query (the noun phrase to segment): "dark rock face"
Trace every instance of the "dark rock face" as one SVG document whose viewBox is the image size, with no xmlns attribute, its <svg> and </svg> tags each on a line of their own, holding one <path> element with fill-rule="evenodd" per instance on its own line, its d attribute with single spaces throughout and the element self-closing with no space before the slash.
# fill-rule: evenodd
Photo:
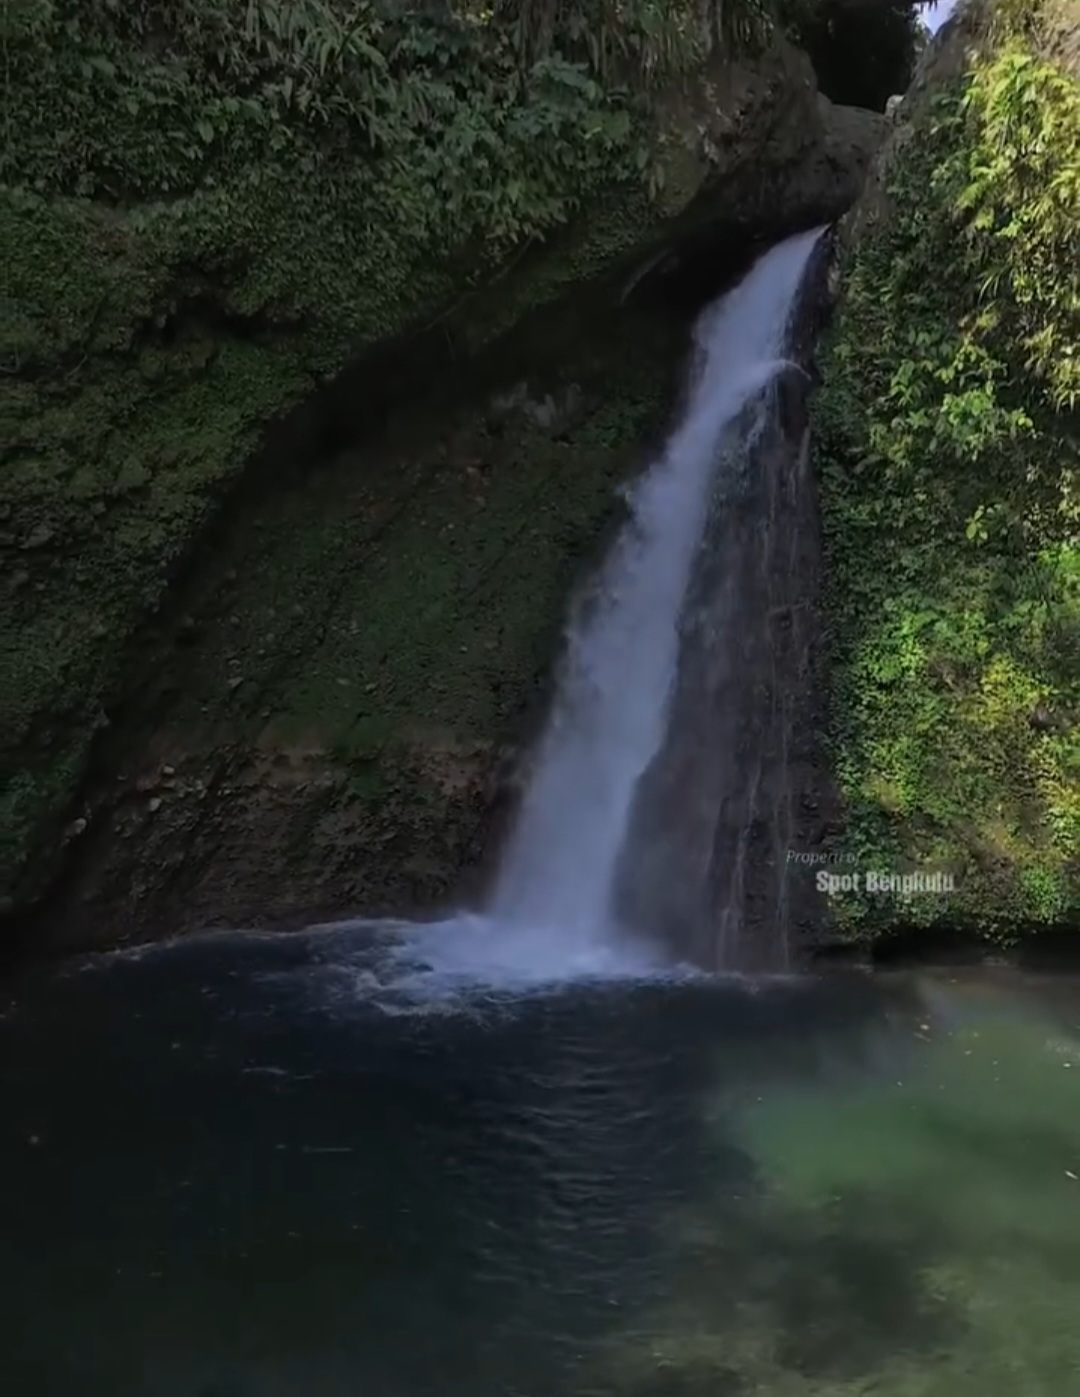
<svg viewBox="0 0 1080 1397">
<path fill-rule="evenodd" d="M 630 303 L 614 311 L 615 283 L 526 325 L 473 360 L 417 355 L 366 432 L 354 422 L 381 379 L 362 372 L 283 433 L 173 591 L 169 603 L 133 646 L 131 681 L 52 853 L 50 893 L 33 910 L 8 924 L 23 950 L 113 945 L 214 926 L 286 927 L 346 914 L 415 914 L 453 902 L 485 875 L 480 862 L 500 824 L 514 749 L 538 723 L 568 595 L 593 562 L 620 510 L 616 490 L 660 434 L 677 384 L 687 329 L 685 315 Z"/>
<path fill-rule="evenodd" d="M 820 89 L 833 101 L 884 111 L 888 96 L 907 89 L 916 57 L 918 27 L 911 0 L 821 0 L 796 21 L 796 39 L 812 60 Z"/>
<path fill-rule="evenodd" d="M 657 197 L 620 185 L 581 208 L 572 223 L 421 329 L 402 311 L 400 336 L 371 344 L 330 383 L 301 400 L 296 381 L 252 399 L 246 377 L 230 380 L 234 327 L 213 321 L 189 377 L 168 396 L 150 384 L 122 425 L 138 441 L 124 456 L 131 486 L 104 505 L 67 496 L 61 476 L 47 478 L 57 509 L 79 518 L 79 548 L 29 529 L 0 619 L 12 666 L 34 678 L 36 698 L 0 738 L 0 765 L 12 798 L 1 806 L 0 918 L 22 943 L 85 945 L 157 936 L 212 924 L 275 924 L 352 911 L 405 911 L 442 905 L 459 891 L 496 825 L 505 755 L 530 727 L 570 590 L 616 513 L 612 487 L 632 471 L 669 409 L 688 317 L 766 243 L 841 215 L 856 197 L 884 129 L 884 119 L 822 99 L 806 56 L 782 40 L 753 63 L 722 61 L 656 106 L 656 142 L 667 177 Z M 486 413 L 485 403 L 527 381 L 529 401 L 562 403 L 580 381 L 585 391 L 555 433 L 541 422 Z M 245 376 L 280 361 L 275 346 L 240 337 Z M 54 624 L 46 666 L 37 654 L 43 596 Z M 191 495 L 185 510 L 160 505 L 161 480 Z M 161 419 L 161 460 L 139 445 Z M 619 305 L 629 280 L 659 257 L 640 289 Z M 617 362 L 644 338 L 650 350 L 638 366 Z M 120 352 L 101 365 L 136 372 Z M 675 262 L 677 287 L 658 270 Z"/>
<path fill-rule="evenodd" d="M 810 862 L 837 810 L 821 752 L 820 641 L 817 602 L 821 563 L 816 493 L 809 463 L 808 397 L 812 385 L 811 348 L 828 303 L 828 239 L 810 270 L 796 318 L 794 362 L 731 429 L 718 474 L 709 522 L 684 613 L 680 667 L 667 740 L 641 784 L 620 882 L 621 915 L 643 929 L 662 927 L 676 954 L 710 970 L 774 971 L 787 969 L 798 942 L 820 923 L 820 911 Z"/>
</svg>

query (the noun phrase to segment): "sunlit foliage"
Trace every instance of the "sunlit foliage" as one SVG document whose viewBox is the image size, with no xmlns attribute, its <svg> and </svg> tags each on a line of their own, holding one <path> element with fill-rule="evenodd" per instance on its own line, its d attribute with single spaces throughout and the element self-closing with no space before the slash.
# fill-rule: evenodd
<svg viewBox="0 0 1080 1397">
<path fill-rule="evenodd" d="M 929 123 L 907 143 L 893 165 L 890 214 L 862 243 L 850 268 L 819 415 L 834 636 L 836 753 L 851 822 L 848 845 L 862 860 L 953 868 L 960 884 L 955 899 L 917 899 L 907 906 L 851 907 L 845 917 L 854 931 L 909 922 L 961 923 L 1007 939 L 1031 925 L 1064 923 L 1080 908 L 1080 451 L 1077 433 L 1080 390 L 1080 85 L 1041 55 L 1037 14 L 1009 3 L 997 10 L 993 42 L 959 86 L 939 94 Z"/>
</svg>

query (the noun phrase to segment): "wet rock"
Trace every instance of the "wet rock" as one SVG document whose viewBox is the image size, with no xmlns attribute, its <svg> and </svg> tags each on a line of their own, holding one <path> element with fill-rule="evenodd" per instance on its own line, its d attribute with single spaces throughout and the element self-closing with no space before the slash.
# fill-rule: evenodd
<svg viewBox="0 0 1080 1397">
<path fill-rule="evenodd" d="M 34 527 L 23 543 L 22 547 L 27 550 L 33 550 L 44 546 L 50 542 L 54 536 L 54 531 L 48 524 L 42 523 Z"/>
<path fill-rule="evenodd" d="M 518 415 L 553 436 L 563 435 L 579 422 L 587 409 L 585 396 L 579 383 L 571 383 L 555 391 L 533 397 L 527 383 L 522 382 L 508 393 L 495 398 L 491 406 L 497 418 Z"/>
</svg>

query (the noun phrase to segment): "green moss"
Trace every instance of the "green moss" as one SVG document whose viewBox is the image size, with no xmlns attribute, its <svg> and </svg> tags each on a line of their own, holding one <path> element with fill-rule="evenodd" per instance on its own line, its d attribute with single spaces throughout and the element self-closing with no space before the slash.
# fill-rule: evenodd
<svg viewBox="0 0 1080 1397">
<path fill-rule="evenodd" d="M 658 226 L 659 211 L 642 186 L 630 183 L 609 186 L 587 202 L 580 215 L 564 232 L 531 250 L 511 272 L 469 299 L 461 311 L 449 319 L 449 328 L 462 347 L 474 353 L 511 328 L 534 306 L 554 303 L 572 288 L 590 283 L 636 247 L 647 246 L 649 231 Z"/>
<path fill-rule="evenodd" d="M 1034 927 L 1062 923 L 1080 914 L 1080 572 L 1076 410 L 1080 395 L 1080 267 L 1075 258 L 1075 228 L 1080 225 L 1080 88 L 1038 54 L 1038 27 L 1017 34 L 1001 10 L 995 40 L 957 87 L 941 93 L 931 120 L 908 141 L 892 166 L 892 214 L 855 247 L 817 418 L 834 648 L 834 751 L 850 820 L 845 848 L 866 866 L 940 868 L 957 874 L 956 896 L 888 904 L 854 897 L 839 910 L 840 923 L 854 935 L 875 936 L 906 924 L 951 924 L 1007 941 Z"/>
<path fill-rule="evenodd" d="M 493 403 L 478 382 L 464 400 L 457 386 L 434 382 L 411 398 L 372 440 L 274 479 L 272 488 L 248 496 L 176 599 L 182 609 L 141 657 L 142 682 L 119 743 L 129 788 L 143 777 L 165 798 L 150 823 L 141 816 L 137 790 L 112 816 L 108 797 L 89 815 L 99 832 L 114 820 L 100 876 L 144 922 L 155 889 L 168 899 L 168 861 L 182 851 L 193 920 L 281 912 L 310 915 L 325 887 L 327 907 L 399 910 L 445 898 L 477 851 L 504 749 L 526 739 L 543 706 L 570 589 L 595 558 L 619 505 L 615 485 L 637 466 L 642 446 L 661 426 L 685 327 L 626 309 L 606 338 L 597 327 L 572 359 L 533 347 L 530 326 L 523 327 L 535 399 L 580 385 L 580 410 L 552 436 L 519 408 Z M 137 905 L 126 891 L 136 883 L 151 890 Z M 498 378 L 503 346 L 485 364 Z M 275 890 L 267 899 L 266 868 L 274 868 Z M 628 338 L 643 348 L 630 359 L 623 353 Z M 179 774 L 161 782 L 163 760 Z M 206 870 L 214 886 L 199 903 Z"/>
<path fill-rule="evenodd" d="M 436 440 L 406 441 L 340 459 L 318 479 L 278 489 L 234 539 L 230 554 L 244 564 L 220 596 L 203 600 L 221 616 L 185 666 L 184 689 L 174 721 L 194 739 L 211 713 L 239 736 L 246 730 L 280 749 L 316 745 L 348 766 L 432 739 L 456 747 L 501 740 L 547 676 L 570 585 L 596 547 L 597 537 L 615 507 L 614 484 L 631 467 L 639 443 L 661 416 L 665 377 L 651 351 L 622 370 L 607 362 L 606 399 L 572 430 L 557 439 L 522 417 L 473 409 L 442 425 Z"/>
<path fill-rule="evenodd" d="M 8 125 L 20 135 L 0 152 L 0 243 L 6 261 L 0 356 L 4 370 L 3 437 L 10 444 L 0 488 L 0 769 L 6 794 L 0 817 L 0 886 L 32 897 L 39 883 L 26 869 L 35 850 L 50 848 L 104 721 L 141 665 L 131 650 L 257 449 L 266 429 L 356 354 L 450 313 L 452 340 L 470 352 L 639 241 L 647 243 L 664 212 L 654 201 L 657 155 L 648 84 L 704 52 L 685 21 L 693 6 L 603 6 L 604 34 L 567 11 L 541 47 L 525 45 L 513 6 L 403 9 L 297 0 L 288 6 L 198 0 L 148 6 L 117 0 L 21 0 L 3 15 Z M 409 611 L 417 645 L 445 624 L 444 597 L 464 585 L 469 568 L 449 548 L 437 567 L 412 577 L 403 563 L 386 563 L 385 596 Z M 297 723 L 325 702 L 331 716 L 347 708 L 330 653 L 296 694 Z M 572 525 L 541 516 L 519 535 L 525 578 L 545 548 L 573 547 Z M 761 35 L 762 4 L 714 11 L 726 42 Z M 277 578 L 268 567 L 262 593 L 303 607 L 324 576 Z M 559 586 L 545 572 L 530 595 L 512 568 L 506 578 L 507 599 L 545 613 Z M 523 480 L 498 505 L 509 537 L 530 500 Z M 393 621 L 371 617 L 369 665 L 397 635 Z M 253 681 L 222 670 L 228 702 L 241 709 Z M 508 630 L 483 641 L 531 657 L 533 640 Z M 449 714 L 463 693 L 450 665 L 438 709 Z M 526 246 L 533 250 L 485 295 L 474 296 Z M 340 558 L 352 558 L 358 535 L 340 537 Z M 302 570 L 305 544 L 299 540 L 288 564 Z M 378 498 L 407 500 L 404 483 Z M 613 63 L 619 45 L 639 62 Z M 482 566 L 502 566 L 485 543 Z M 208 708 L 228 712 L 217 687 Z"/>
<path fill-rule="evenodd" d="M 8 888 L 77 783 L 103 713 L 115 701 L 130 635 L 161 603 L 173 576 L 272 422 L 359 351 L 445 309 L 502 262 L 512 247 L 566 223 L 588 191 L 613 180 L 639 186 L 631 95 L 605 89 L 553 55 L 523 80 L 504 32 L 416 22 L 351 37 L 377 48 L 339 53 L 317 81 L 308 49 L 319 33 L 301 23 L 294 50 L 278 55 L 233 31 L 229 8 L 204 0 L 178 5 L 160 33 L 142 11 L 102 0 L 89 4 L 29 2 L 7 18 L 8 98 L 21 140 L 6 152 L 0 208 L 0 245 L 10 251 L 0 343 L 5 368 L 4 435 L 10 446 L 0 489 L 0 548 L 7 585 L 0 589 L 0 761 L 6 792 L 0 828 L 0 884 Z M 570 257 L 529 285 L 521 282 L 484 339 L 566 284 Z M 632 209 L 645 218 L 648 206 L 635 194 Z"/>
</svg>

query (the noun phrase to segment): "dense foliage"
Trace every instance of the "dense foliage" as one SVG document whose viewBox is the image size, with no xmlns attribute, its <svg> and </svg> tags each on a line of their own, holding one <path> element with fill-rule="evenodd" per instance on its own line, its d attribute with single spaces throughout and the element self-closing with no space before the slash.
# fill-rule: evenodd
<svg viewBox="0 0 1080 1397">
<path fill-rule="evenodd" d="M 243 216 L 242 203 L 263 212 L 276 171 L 289 171 L 291 198 L 312 201 L 316 227 L 319 208 L 345 198 L 415 245 L 457 246 L 470 237 L 502 246 L 565 217 L 566 203 L 618 153 L 627 155 L 630 124 L 624 92 L 604 92 L 583 68 L 550 53 L 525 69 L 517 62 L 511 32 L 450 15 L 382 17 L 371 4 L 307 0 L 185 0 L 132 6 L 125 0 L 95 0 L 89 5 L 29 3 L 10 49 L 19 137 L 8 149 L 6 181 L 39 193 L 62 193 L 118 202 L 145 200 L 144 228 L 169 227 L 193 211 L 174 202 L 199 195 L 204 237 Z"/>
<path fill-rule="evenodd" d="M 233 172 L 271 153 L 307 174 L 314 164 L 333 172 L 343 156 L 397 175 L 392 192 L 429 226 L 436 219 L 498 239 L 512 238 L 534 221 L 542 227 L 558 217 L 562 206 L 553 192 L 580 163 L 586 176 L 617 151 L 626 155 L 635 91 L 701 61 L 713 48 L 745 49 L 784 26 L 832 73 L 849 64 L 853 44 L 860 48 L 861 82 L 875 105 L 885 67 L 890 91 L 908 72 L 914 23 L 910 0 L 546 0 L 464 0 L 415 6 L 376 0 L 17 0 L 5 13 L 7 81 L 17 134 L 0 154 L 0 174 L 7 185 L 117 200 L 166 196 L 222 186 Z M 847 101 L 861 100 L 849 82 Z"/>
<path fill-rule="evenodd" d="M 1043 57 L 1038 15 L 1031 6 L 999 5 L 990 43 L 961 84 L 937 95 L 930 122 L 906 143 L 892 164 L 889 215 L 857 248 L 829 358 L 829 381 L 819 409 L 835 653 L 837 758 L 851 822 L 847 845 L 863 867 L 952 869 L 959 885 L 953 899 L 914 897 L 907 906 L 849 903 L 842 916 L 855 931 L 903 921 L 959 923 L 1005 939 L 1030 926 L 1060 923 L 1080 913 L 1080 422 L 1080 85 Z"/>
</svg>

